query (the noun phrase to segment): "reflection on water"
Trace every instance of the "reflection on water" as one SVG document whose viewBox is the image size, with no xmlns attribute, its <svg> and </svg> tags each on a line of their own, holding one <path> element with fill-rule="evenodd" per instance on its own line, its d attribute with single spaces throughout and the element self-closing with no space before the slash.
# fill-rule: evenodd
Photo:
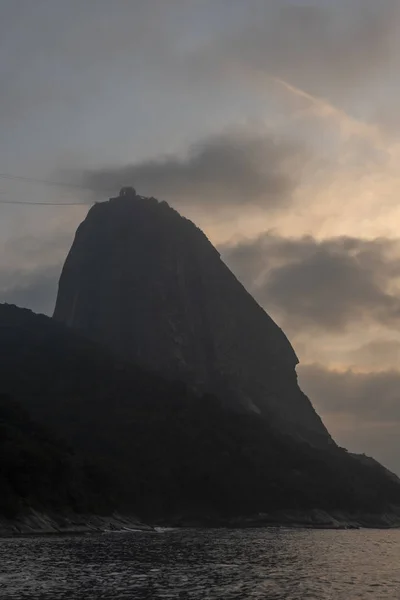
<svg viewBox="0 0 400 600">
<path fill-rule="evenodd" d="M 323 531 L 260 529 L 239 531 L 215 530 L 167 531 L 163 533 L 133 533 L 80 537 L 55 537 L 0 540 L 0 597 L 6 599 L 52 600 L 63 599 L 81 600 L 150 599 L 244 599 L 248 598 L 298 600 L 400 599 L 400 531 Z"/>
</svg>

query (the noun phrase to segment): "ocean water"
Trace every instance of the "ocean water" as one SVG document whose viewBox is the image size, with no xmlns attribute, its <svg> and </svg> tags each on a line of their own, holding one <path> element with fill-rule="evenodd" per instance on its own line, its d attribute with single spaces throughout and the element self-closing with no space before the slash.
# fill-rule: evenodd
<svg viewBox="0 0 400 600">
<path fill-rule="evenodd" d="M 364 530 L 335 531 L 272 529 L 246 530 L 175 530 L 156 533 L 130 533 L 77 537 L 38 537 L 0 540 L 0 597 L 6 599 L 53 600 L 148 599 L 221 599 L 306 600 L 400 599 L 400 531 Z"/>
</svg>

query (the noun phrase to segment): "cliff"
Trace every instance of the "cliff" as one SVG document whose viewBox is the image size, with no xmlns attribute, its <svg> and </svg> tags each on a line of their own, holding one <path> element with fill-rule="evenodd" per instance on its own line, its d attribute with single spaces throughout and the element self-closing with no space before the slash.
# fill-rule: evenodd
<svg viewBox="0 0 400 600">
<path fill-rule="evenodd" d="M 79 227 L 61 275 L 54 318 L 93 339 L 101 342 L 121 357 L 173 379 L 186 381 L 197 390 L 217 394 L 229 407 L 262 415 L 265 419 L 283 432 L 322 447 L 334 443 L 308 399 L 299 388 L 295 369 L 298 358 L 283 332 L 247 292 L 224 263 L 202 231 L 163 202 L 137 196 L 133 190 L 127 189 L 118 197 L 92 207 L 83 223 Z"/>
</svg>

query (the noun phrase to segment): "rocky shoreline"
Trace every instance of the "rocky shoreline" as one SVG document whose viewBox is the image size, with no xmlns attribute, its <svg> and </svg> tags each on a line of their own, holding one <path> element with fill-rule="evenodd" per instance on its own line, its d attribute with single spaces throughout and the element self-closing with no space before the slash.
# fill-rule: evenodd
<svg viewBox="0 0 400 600">
<path fill-rule="evenodd" d="M 43 513 L 32 509 L 29 513 L 12 520 L 0 518 L 0 537 L 8 537 L 38 535 L 76 535 L 99 534 L 113 532 L 153 532 L 160 528 L 222 528 L 235 529 L 258 528 L 328 529 L 335 530 L 368 528 L 373 529 L 389 529 L 400 528 L 400 509 L 396 509 L 391 512 L 381 514 L 361 513 L 352 514 L 338 511 L 328 512 L 316 509 L 307 511 L 291 510 L 240 517 L 226 518 L 209 515 L 196 516 L 180 515 L 173 518 L 156 520 L 149 524 L 140 521 L 137 517 L 115 513 L 110 516 L 86 515 L 78 515 L 74 513 L 62 514 Z"/>
<path fill-rule="evenodd" d="M 400 528 L 400 509 L 397 508 L 390 512 L 380 514 L 366 513 L 361 512 L 353 513 L 338 511 L 327 512 L 319 509 L 307 510 L 284 510 L 271 513 L 262 513 L 257 515 L 231 518 L 226 519 L 214 516 L 200 517 L 180 516 L 155 524 L 175 527 L 224 528 L 253 528 L 272 527 L 322 529 L 358 529 L 362 528 L 383 529 Z"/>
<path fill-rule="evenodd" d="M 32 509 L 27 513 L 11 520 L 0 516 L 0 537 L 36 535 L 63 535 L 96 534 L 115 531 L 153 531 L 152 527 L 142 522 L 135 516 L 122 515 L 115 513 L 110 516 L 86 515 L 79 515 L 75 513 L 44 513 Z"/>
</svg>

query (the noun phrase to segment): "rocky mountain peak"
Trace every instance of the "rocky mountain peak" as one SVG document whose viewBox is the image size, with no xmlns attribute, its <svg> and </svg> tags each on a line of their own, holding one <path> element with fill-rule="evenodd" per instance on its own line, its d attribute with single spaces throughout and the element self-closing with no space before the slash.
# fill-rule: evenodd
<svg viewBox="0 0 400 600">
<path fill-rule="evenodd" d="M 213 392 L 234 409 L 257 413 L 283 432 L 316 445 L 329 445 L 333 442 L 310 402 L 298 387 L 295 368 L 298 361 L 294 351 L 283 332 L 249 294 L 223 262 L 218 252 L 200 229 L 164 202 L 138 195 L 134 188 L 127 187 L 107 202 L 95 204 L 79 227 L 61 275 L 54 318 L 106 345 L 116 354 L 170 378 L 183 380 L 201 391 Z"/>
</svg>

